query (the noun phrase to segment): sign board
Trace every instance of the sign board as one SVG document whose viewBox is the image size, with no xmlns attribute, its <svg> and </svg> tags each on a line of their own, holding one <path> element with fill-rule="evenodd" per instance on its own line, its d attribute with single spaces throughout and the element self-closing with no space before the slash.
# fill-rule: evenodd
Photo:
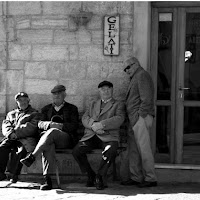
<svg viewBox="0 0 200 200">
<path fill-rule="evenodd" d="M 104 19 L 104 55 L 108 55 L 113 56 L 119 55 L 119 16 L 105 16 Z"/>
</svg>

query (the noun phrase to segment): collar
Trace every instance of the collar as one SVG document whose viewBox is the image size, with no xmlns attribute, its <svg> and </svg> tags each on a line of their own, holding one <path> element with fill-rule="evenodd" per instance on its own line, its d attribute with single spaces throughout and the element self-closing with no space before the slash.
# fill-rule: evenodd
<svg viewBox="0 0 200 200">
<path fill-rule="evenodd" d="M 54 109 L 58 112 L 64 105 L 65 102 L 63 102 L 60 106 L 56 106 L 53 102 L 53 105 Z"/>
<path fill-rule="evenodd" d="M 105 103 L 109 103 L 107 102 L 111 101 L 112 98 L 111 98 L 107 100 L 105 100 L 101 99 L 102 102 Z"/>
</svg>

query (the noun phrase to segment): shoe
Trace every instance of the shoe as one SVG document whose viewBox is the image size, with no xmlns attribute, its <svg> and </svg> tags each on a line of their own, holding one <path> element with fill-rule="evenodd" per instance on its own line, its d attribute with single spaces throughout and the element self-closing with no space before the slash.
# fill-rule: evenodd
<svg viewBox="0 0 200 200">
<path fill-rule="evenodd" d="M 16 183 L 18 180 L 18 175 L 13 175 L 11 179 L 10 180 L 11 183 Z"/>
<path fill-rule="evenodd" d="M 120 184 L 125 186 L 138 185 L 142 183 L 135 181 L 131 179 L 130 179 L 126 181 L 122 181 Z"/>
<path fill-rule="evenodd" d="M 95 185 L 95 176 L 88 176 L 88 181 L 87 179 L 86 187 L 94 187 Z"/>
<path fill-rule="evenodd" d="M 156 181 L 152 182 L 144 181 L 144 182 L 138 185 L 138 187 L 142 188 L 147 187 L 153 187 L 157 186 L 157 182 Z"/>
<path fill-rule="evenodd" d="M 0 181 L 6 180 L 7 178 L 7 177 L 4 173 L 0 173 Z"/>
<path fill-rule="evenodd" d="M 50 177 L 48 176 L 44 176 L 45 182 L 44 184 L 40 186 L 40 190 L 51 190 L 52 188 L 52 182 Z"/>
<path fill-rule="evenodd" d="M 104 185 L 103 180 L 101 175 L 97 174 L 96 176 L 96 180 L 95 185 L 96 185 L 96 189 L 101 190 L 103 190 L 105 188 Z"/>
<path fill-rule="evenodd" d="M 28 167 L 30 167 L 33 163 L 35 161 L 35 157 L 31 154 L 33 153 L 31 153 L 24 158 L 20 160 L 20 162 Z"/>
</svg>

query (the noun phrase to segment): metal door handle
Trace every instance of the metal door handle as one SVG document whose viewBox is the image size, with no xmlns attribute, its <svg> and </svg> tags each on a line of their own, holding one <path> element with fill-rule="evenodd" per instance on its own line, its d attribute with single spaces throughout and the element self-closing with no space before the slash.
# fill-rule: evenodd
<svg viewBox="0 0 200 200">
<path fill-rule="evenodd" d="M 185 88 L 179 87 L 179 90 L 189 90 L 191 88 Z"/>
</svg>

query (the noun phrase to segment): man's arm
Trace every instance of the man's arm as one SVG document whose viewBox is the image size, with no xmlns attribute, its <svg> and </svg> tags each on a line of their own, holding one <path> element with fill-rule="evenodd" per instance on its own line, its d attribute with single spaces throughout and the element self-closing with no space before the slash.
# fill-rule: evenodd
<svg viewBox="0 0 200 200">
<path fill-rule="evenodd" d="M 5 120 L 3 120 L 2 125 L 2 133 L 5 137 L 9 138 L 9 137 L 13 132 L 14 134 L 14 126 L 12 122 L 11 121 L 11 115 L 12 114 L 8 113 Z"/>
</svg>

